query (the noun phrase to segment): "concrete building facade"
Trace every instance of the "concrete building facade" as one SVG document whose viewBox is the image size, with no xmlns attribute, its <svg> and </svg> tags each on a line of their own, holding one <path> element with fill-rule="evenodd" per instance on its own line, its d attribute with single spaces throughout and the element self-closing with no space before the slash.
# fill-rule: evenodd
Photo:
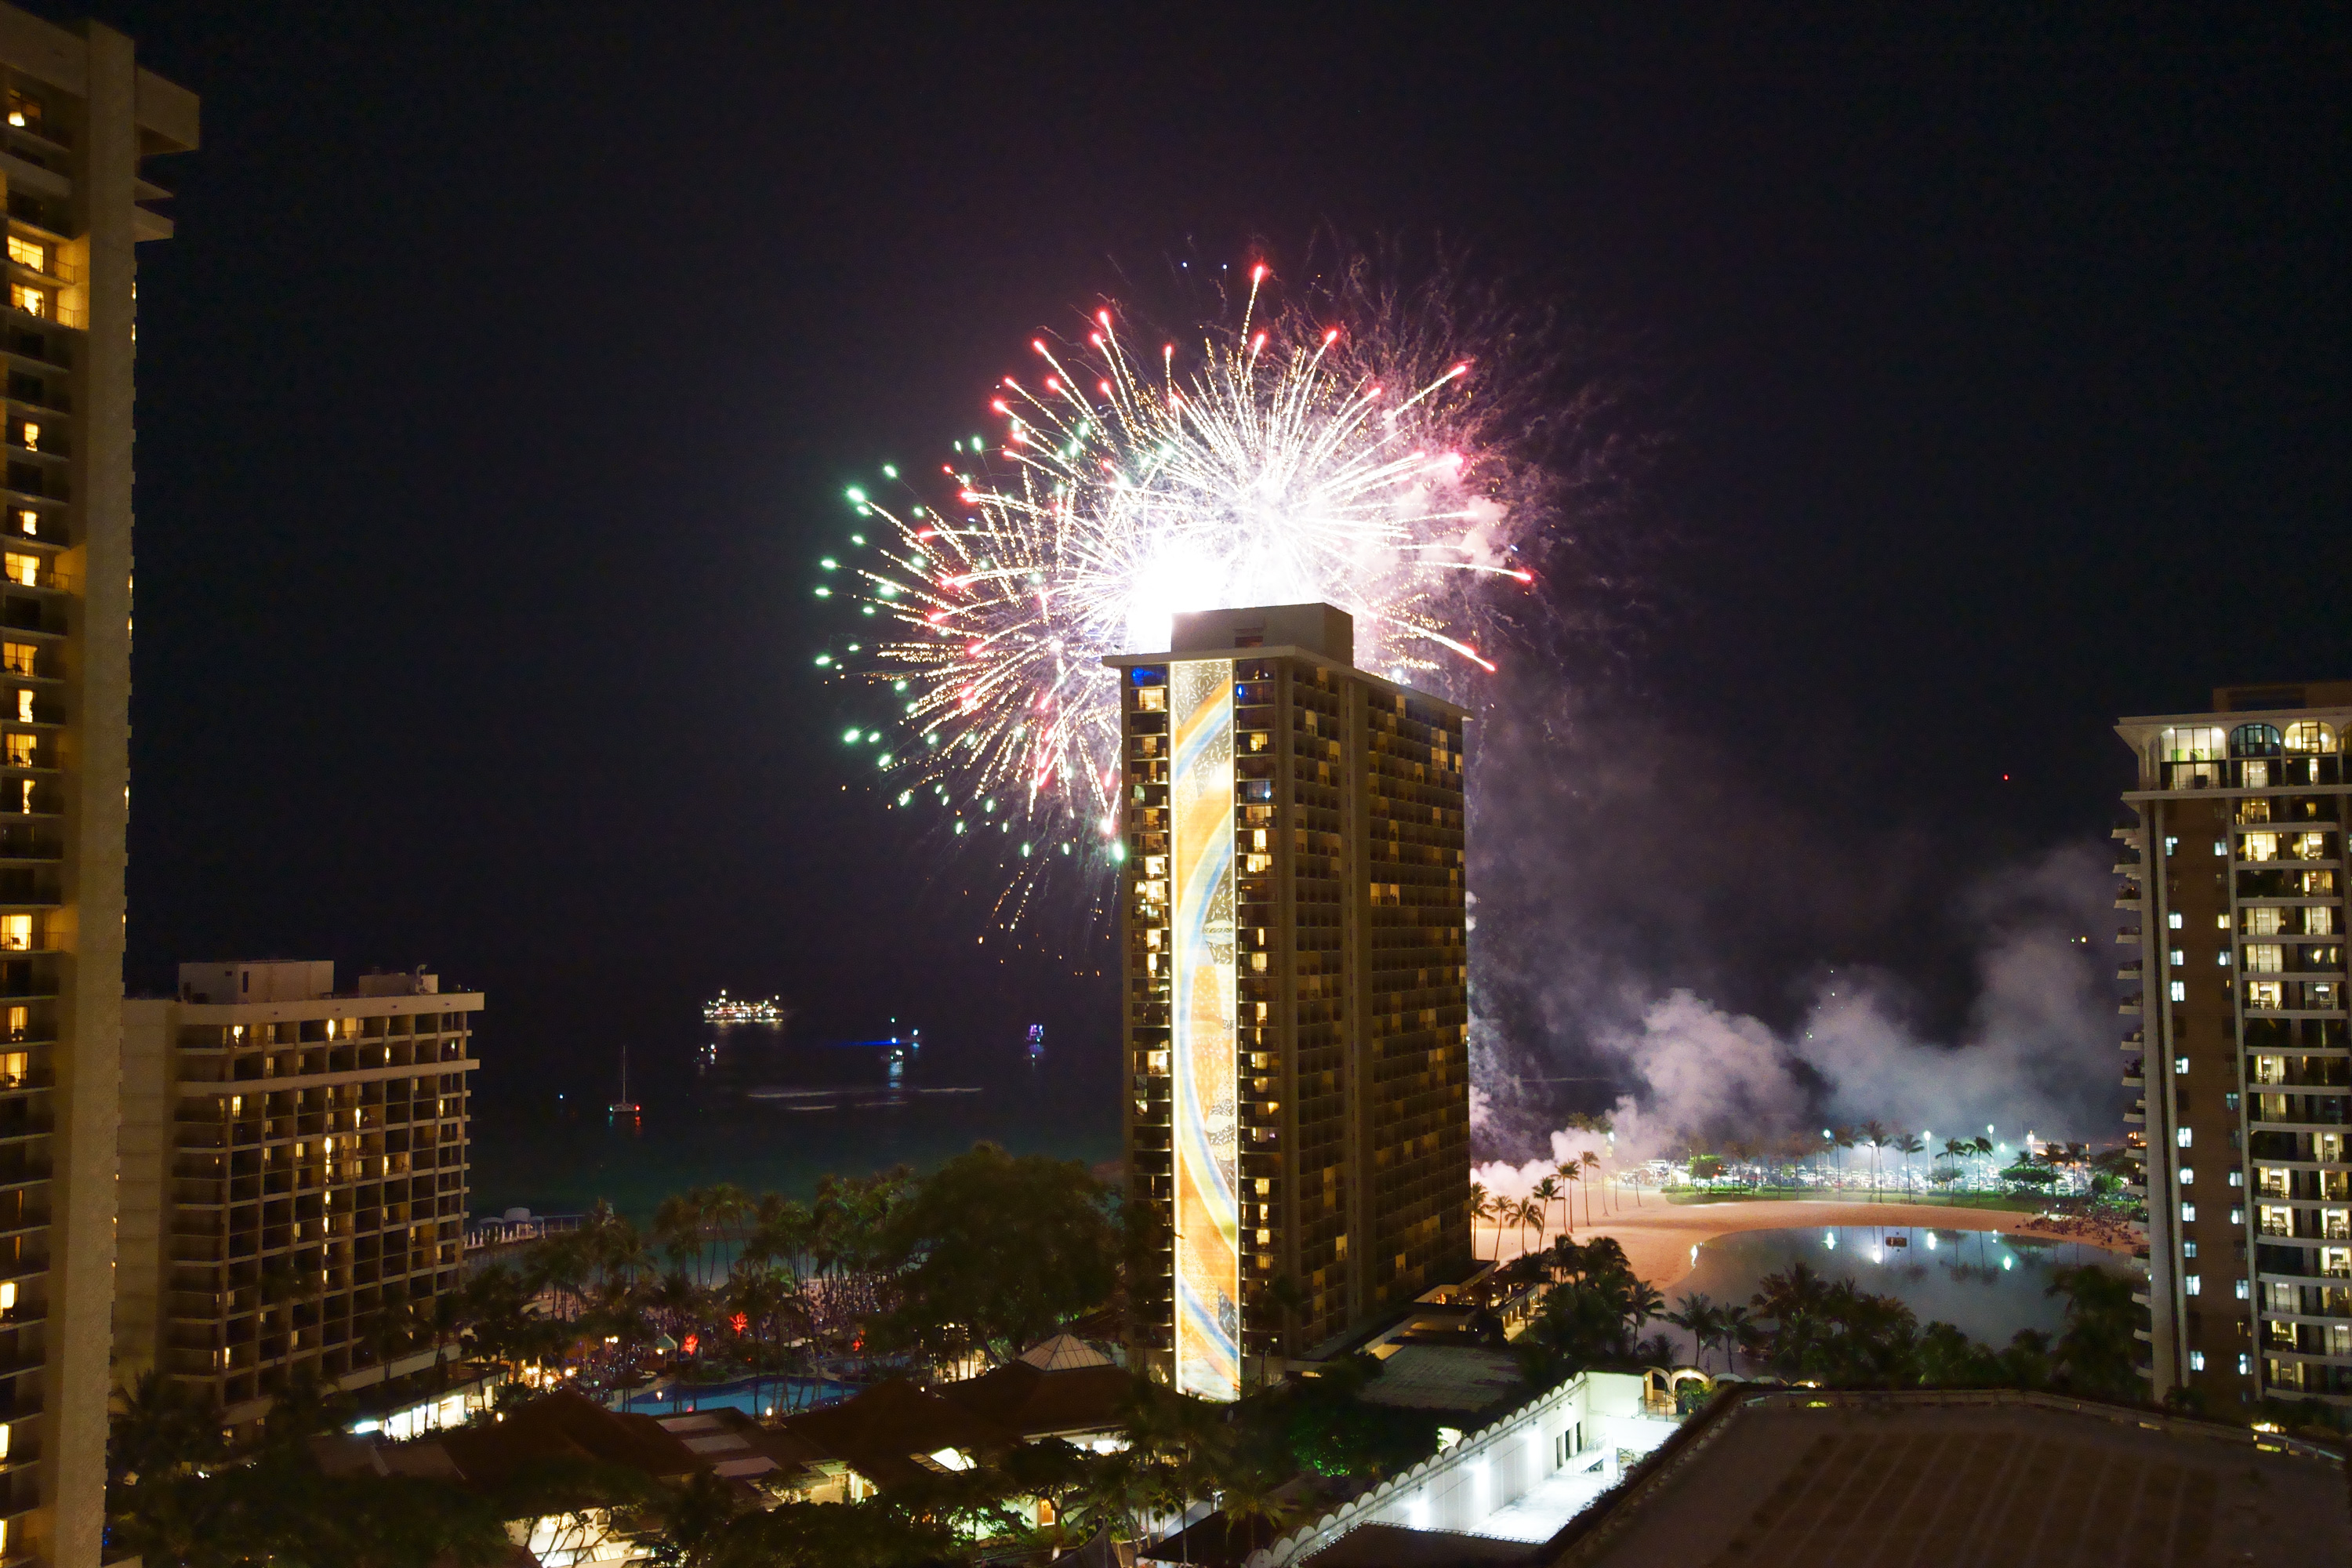
<svg viewBox="0 0 2352 1568">
<path fill-rule="evenodd" d="M 2124 719 L 2117 731 L 2139 759 L 2139 787 L 2125 795 L 2137 820 L 2116 831 L 2125 846 L 2118 907 L 2135 919 L 2119 931 L 2128 983 L 2126 1086 L 2143 1091 L 2129 1115 L 2131 1142 L 2144 1148 L 2149 1242 L 2147 1339 L 2152 1394 L 2191 1389 L 2212 1409 L 2273 1398 L 2352 1405 L 2352 1079 L 2346 994 L 2347 893 L 2344 826 L 2352 682 L 2218 689 L 2210 712 Z"/>
<path fill-rule="evenodd" d="M 430 1366 L 437 1352 L 431 1327 L 435 1302 L 458 1286 L 469 1188 L 469 1093 L 472 1020 L 485 1004 L 481 993 L 445 994 L 428 973 L 362 976 L 354 991 L 336 993 L 330 963 L 184 964 L 179 996 L 125 1005 L 120 1257 L 116 1289 L 117 1379 L 126 1382 L 152 1366 L 221 1405 L 226 1425 L 243 1427 L 265 1415 L 273 1389 L 299 1371 L 354 1391 Z"/>
<path fill-rule="evenodd" d="M 1130 1284 L 1135 1360 L 1189 1392 L 1224 1399 L 1307 1349 L 1342 1337 L 1470 1268 L 1464 710 L 1354 668 L 1350 617 L 1324 605 L 1179 615 L 1171 652 L 1121 656 L 1123 864 L 1120 927 L 1129 1092 L 1123 1117 L 1129 1200 L 1159 1213 L 1169 1237 L 1158 1266 Z"/>
<path fill-rule="evenodd" d="M 0 317 L 0 357 L 5 358 L 5 470 L 0 486 L 0 1563 L 97 1564 L 101 1547 L 115 1204 L 115 1141 L 121 1022 L 131 608 L 135 246 L 171 235 L 172 225 L 147 205 L 168 194 L 147 180 L 148 159 L 196 147 L 199 107 L 194 95 L 138 66 L 131 39 L 94 23 L 70 31 L 0 5 L 0 201 L 5 201 L 6 298 Z"/>
</svg>

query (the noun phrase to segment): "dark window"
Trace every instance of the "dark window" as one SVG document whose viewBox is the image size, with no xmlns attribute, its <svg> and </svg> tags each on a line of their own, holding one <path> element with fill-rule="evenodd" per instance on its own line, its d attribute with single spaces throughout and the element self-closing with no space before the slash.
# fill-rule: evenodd
<svg viewBox="0 0 2352 1568">
<path fill-rule="evenodd" d="M 2268 724 L 2246 724 L 2232 730 L 2230 740 L 2230 752 L 2232 757 L 2275 757 L 2282 754 L 2284 737 L 2279 730 Z"/>
<path fill-rule="evenodd" d="M 6 476 L 7 488 L 29 495 L 41 495 L 43 472 L 38 465 L 11 461 L 7 466 Z"/>
<path fill-rule="evenodd" d="M 46 390 L 45 384 L 39 377 L 21 373 L 11 373 L 8 378 L 7 394 L 9 397 L 22 401 L 38 403 L 44 400 Z"/>
</svg>

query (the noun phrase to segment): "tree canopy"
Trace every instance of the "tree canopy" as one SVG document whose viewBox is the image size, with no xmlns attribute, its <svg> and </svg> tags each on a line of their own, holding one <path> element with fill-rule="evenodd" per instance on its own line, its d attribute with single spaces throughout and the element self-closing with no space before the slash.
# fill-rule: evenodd
<svg viewBox="0 0 2352 1568">
<path fill-rule="evenodd" d="M 942 1166 L 887 1217 L 881 1230 L 885 1257 L 896 1270 L 899 1300 L 879 1326 L 883 1341 L 949 1354 L 966 1347 L 998 1363 L 1108 1300 L 1117 1283 L 1120 1242 L 1107 1206 L 1108 1192 L 1079 1163 L 1011 1154 L 983 1142 Z"/>
</svg>

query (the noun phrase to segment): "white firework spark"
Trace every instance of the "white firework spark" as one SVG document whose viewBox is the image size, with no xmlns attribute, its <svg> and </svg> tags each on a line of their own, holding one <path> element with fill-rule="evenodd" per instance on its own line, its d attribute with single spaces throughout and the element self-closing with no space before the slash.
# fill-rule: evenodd
<svg viewBox="0 0 2352 1568">
<path fill-rule="evenodd" d="M 899 707 L 888 727 L 851 729 L 845 742 L 870 748 L 908 806 L 925 795 L 948 813 L 951 835 L 992 835 L 1009 870 L 995 912 L 1016 920 L 1050 866 L 1097 870 L 1121 858 L 1117 828 L 1118 687 L 1105 655 L 1167 648 L 1175 612 L 1321 601 L 1354 616 L 1359 664 L 1405 681 L 1451 689 L 1455 671 L 1495 668 L 1477 645 L 1475 581 L 1533 576 L 1516 558 L 1512 510 L 1499 500 L 1501 458 L 1480 447 L 1485 411 L 1468 360 L 1405 347 L 1374 322 L 1329 322 L 1299 307 L 1259 320 L 1264 267 L 1255 268 L 1237 328 L 1204 327 L 1197 356 L 1167 343 L 1139 355 L 1110 310 L 1098 311 L 1082 342 L 1034 342 L 1035 374 L 1005 377 L 992 405 L 1002 436 L 960 443 L 929 501 L 914 486 L 898 505 L 853 489 L 863 559 L 826 561 L 817 595 L 856 601 L 861 635 L 845 658 L 827 651 L 818 664 L 886 685 Z"/>
</svg>

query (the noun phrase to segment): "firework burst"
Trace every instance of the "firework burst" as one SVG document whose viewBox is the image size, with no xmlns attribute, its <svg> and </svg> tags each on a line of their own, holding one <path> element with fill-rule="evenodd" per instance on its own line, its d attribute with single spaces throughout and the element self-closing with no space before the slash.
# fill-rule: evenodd
<svg viewBox="0 0 2352 1568">
<path fill-rule="evenodd" d="M 1099 894 L 1122 848 L 1117 835 L 1118 689 L 1104 655 L 1167 648 L 1175 612 L 1323 601 L 1353 616 L 1361 667 L 1454 696 L 1464 677 L 1496 668 L 1483 647 L 1490 584 L 1530 582 L 1516 542 L 1526 527 L 1509 460 L 1489 439 L 1496 401 L 1481 396 L 1477 363 L 1427 320 L 1331 299 L 1272 309 L 1258 267 L 1234 316 L 1197 328 L 1190 343 L 1138 333 L 1111 308 L 1098 310 L 1077 340 L 1032 342 L 1033 366 L 1003 380 L 989 405 L 999 435 L 961 442 L 928 483 L 885 469 L 898 500 L 852 489 L 857 556 L 824 559 L 817 595 L 855 603 L 856 638 L 815 662 L 887 690 L 897 710 L 887 723 L 849 729 L 844 742 L 869 750 L 901 806 L 936 805 L 950 836 L 998 851 L 1007 870 L 994 913 L 1009 924 L 1066 868 Z"/>
</svg>

